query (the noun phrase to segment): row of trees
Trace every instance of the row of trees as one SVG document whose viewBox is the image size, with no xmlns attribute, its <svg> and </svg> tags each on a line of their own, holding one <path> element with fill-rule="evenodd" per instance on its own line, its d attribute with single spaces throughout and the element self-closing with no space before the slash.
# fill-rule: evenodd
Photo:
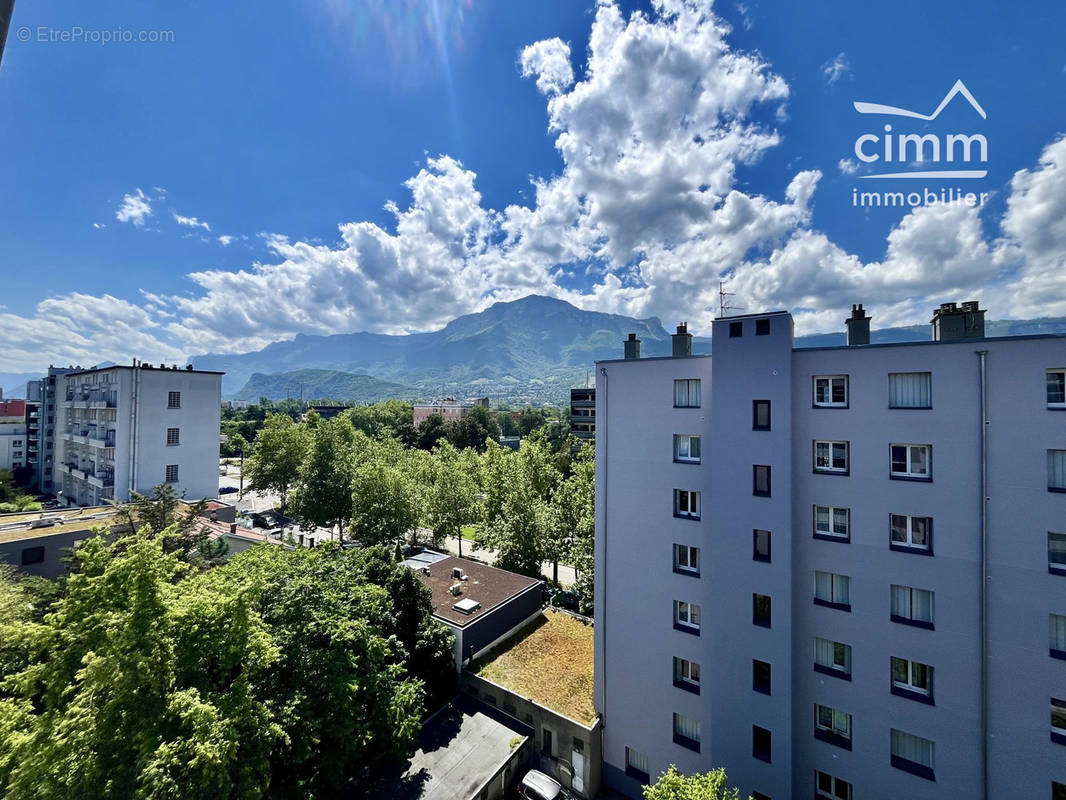
<svg viewBox="0 0 1066 800">
<path fill-rule="evenodd" d="M 148 527 L 111 543 L 100 534 L 75 548 L 71 574 L 57 582 L 14 578 L 10 571 L 0 572 L 0 795 L 7 797 L 154 798 L 221 797 L 239 798 L 332 796 L 347 780 L 382 759 L 411 753 L 425 712 L 455 691 L 451 633 L 431 619 L 428 590 L 387 548 L 344 549 L 332 543 L 315 549 L 253 548 L 212 569 L 197 570 L 165 545 L 180 535 L 173 525 L 156 534 Z"/>
<path fill-rule="evenodd" d="M 390 545 L 406 539 L 415 544 L 421 535 L 438 547 L 447 536 L 459 539 L 465 527 L 480 526 L 479 543 L 498 552 L 497 564 L 503 568 L 539 577 L 543 561 L 572 563 L 579 573 L 579 591 L 591 605 L 592 592 L 594 467 L 592 450 L 587 444 L 572 454 L 569 439 L 556 448 L 544 426 L 527 435 L 518 451 L 500 447 L 490 436 L 483 437 L 479 446 L 458 447 L 448 438 L 440 437 L 429 451 L 408 445 L 394 427 L 387 403 L 384 408 L 369 407 L 350 410 L 328 421 L 312 413 L 300 424 L 283 415 L 268 416 L 245 464 L 247 488 L 280 495 L 282 506 L 306 527 L 326 527 L 365 546 Z"/>
<path fill-rule="evenodd" d="M 348 413 L 354 426 L 374 437 L 386 426 L 404 446 L 430 450 L 445 438 L 459 449 L 472 448 L 483 451 L 486 438 L 497 439 L 501 436 L 527 436 L 533 431 L 550 424 L 553 442 L 560 447 L 568 428 L 559 410 L 550 411 L 529 408 L 513 410 L 506 406 L 493 410 L 477 406 L 459 421 L 445 421 L 440 415 L 433 415 L 417 427 L 413 425 L 412 406 L 396 399 L 352 408 Z M 221 430 L 223 438 L 222 456 L 231 457 L 246 452 L 256 440 L 271 416 L 283 415 L 297 422 L 309 406 L 294 400 L 275 402 L 263 397 L 258 404 L 236 409 L 223 408 Z"/>
</svg>

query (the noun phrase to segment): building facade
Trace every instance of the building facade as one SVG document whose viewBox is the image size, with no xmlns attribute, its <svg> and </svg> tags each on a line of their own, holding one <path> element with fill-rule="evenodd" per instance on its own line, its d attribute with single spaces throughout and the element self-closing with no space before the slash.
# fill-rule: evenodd
<svg viewBox="0 0 1066 800">
<path fill-rule="evenodd" d="M 784 312 L 722 318 L 713 323 L 714 356 L 694 356 L 679 331 L 672 358 L 639 359 L 639 343 L 626 342 L 626 359 L 599 363 L 597 373 L 596 702 L 604 723 L 604 780 L 631 797 L 672 763 L 687 773 L 725 766 L 731 783 L 756 798 L 951 797 L 1060 797 L 1066 782 L 1066 337 L 983 338 L 983 314 L 975 304 L 947 305 L 934 316 L 934 341 L 869 345 L 869 317 L 857 306 L 850 321 L 848 347 L 794 349 L 792 316 Z"/>
<path fill-rule="evenodd" d="M 217 496 L 222 373 L 136 363 L 132 366 L 114 366 L 56 374 L 54 428 L 55 446 L 51 472 L 51 489 L 68 505 L 98 505 L 110 499 L 129 500 L 131 490 L 143 494 L 165 482 L 190 501 Z"/>
<path fill-rule="evenodd" d="M 570 433 L 580 439 L 591 442 L 595 440 L 595 418 L 596 392 L 595 388 L 571 388 L 570 393 Z"/>
<path fill-rule="evenodd" d="M 0 470 L 21 470 L 28 463 L 28 447 L 26 409 L 26 402 L 20 398 L 10 400 L 0 400 Z"/>
<path fill-rule="evenodd" d="M 444 398 L 428 403 L 417 403 L 413 405 L 413 423 L 415 428 L 431 416 L 438 415 L 445 421 L 458 421 L 464 417 L 476 406 L 489 408 L 489 398 L 485 397 L 464 401 L 460 401 L 453 398 Z"/>
</svg>

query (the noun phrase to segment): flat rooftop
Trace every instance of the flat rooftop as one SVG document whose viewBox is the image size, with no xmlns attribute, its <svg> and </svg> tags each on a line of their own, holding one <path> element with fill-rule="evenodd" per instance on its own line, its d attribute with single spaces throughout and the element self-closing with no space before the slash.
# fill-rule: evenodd
<svg viewBox="0 0 1066 800">
<path fill-rule="evenodd" d="M 467 697 L 461 695 L 426 722 L 420 735 L 418 748 L 409 761 L 380 770 L 365 793 L 352 788 L 351 793 L 342 793 L 342 797 L 361 797 L 385 800 L 468 800 L 510 758 L 513 751 L 525 741 L 530 731 L 500 713 L 488 709 Z"/>
<path fill-rule="evenodd" d="M 446 556 L 428 563 L 415 566 L 416 573 L 430 590 L 432 595 L 433 614 L 451 624 L 461 627 L 474 621 L 514 597 L 540 584 L 539 580 L 454 556 Z M 452 606 L 463 599 L 473 599 L 480 606 L 468 615 L 456 610 Z M 462 569 L 467 580 L 458 580 L 451 575 L 454 568 Z M 460 595 L 452 595 L 449 588 L 459 582 L 463 588 Z M 425 551 L 422 555 L 428 559 L 432 551 Z"/>
<path fill-rule="evenodd" d="M 0 515 L 0 542 L 5 542 L 44 537 L 81 530 L 86 530 L 97 525 L 114 525 L 117 511 L 112 506 L 97 506 L 5 514 Z"/>
<path fill-rule="evenodd" d="M 591 725 L 597 717 L 593 704 L 594 629 L 592 625 L 563 612 L 543 611 L 539 619 L 496 647 L 470 668 L 473 673 L 585 725 Z"/>
</svg>

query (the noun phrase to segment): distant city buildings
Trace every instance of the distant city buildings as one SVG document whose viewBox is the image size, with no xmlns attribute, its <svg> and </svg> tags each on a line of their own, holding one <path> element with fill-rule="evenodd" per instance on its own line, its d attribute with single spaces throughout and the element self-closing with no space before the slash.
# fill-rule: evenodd
<svg viewBox="0 0 1066 800">
<path fill-rule="evenodd" d="M 473 408 L 480 406 L 487 409 L 489 405 L 489 397 L 484 397 L 461 401 L 448 397 L 428 403 L 417 403 L 413 405 L 413 423 L 416 427 L 432 415 L 439 415 L 446 421 L 458 421 L 467 415 Z"/>
<path fill-rule="evenodd" d="M 860 305 L 853 309 L 846 346 L 795 348 L 791 314 L 780 312 L 720 318 L 713 323 L 713 357 L 693 355 L 687 329 L 675 333 L 673 357 L 641 358 L 636 336 L 625 343 L 625 358 L 598 363 L 596 406 L 596 706 L 604 721 L 604 780 L 631 798 L 672 763 L 688 774 L 723 766 L 744 797 L 775 798 L 1065 797 L 1066 770 L 1066 337 L 1048 335 L 984 338 L 984 313 L 975 302 L 937 308 L 932 341 L 870 345 L 870 321 Z"/>
</svg>

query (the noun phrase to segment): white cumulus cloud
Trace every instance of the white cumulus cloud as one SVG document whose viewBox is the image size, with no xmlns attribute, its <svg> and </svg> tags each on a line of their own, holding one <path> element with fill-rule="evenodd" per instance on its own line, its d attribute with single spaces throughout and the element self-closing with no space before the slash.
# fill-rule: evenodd
<svg viewBox="0 0 1066 800">
<path fill-rule="evenodd" d="M 152 215 L 151 201 L 139 187 L 136 192 L 124 195 L 121 206 L 116 212 L 116 219 L 122 222 L 129 222 L 138 227 L 143 226 L 146 218 Z"/>
</svg>

